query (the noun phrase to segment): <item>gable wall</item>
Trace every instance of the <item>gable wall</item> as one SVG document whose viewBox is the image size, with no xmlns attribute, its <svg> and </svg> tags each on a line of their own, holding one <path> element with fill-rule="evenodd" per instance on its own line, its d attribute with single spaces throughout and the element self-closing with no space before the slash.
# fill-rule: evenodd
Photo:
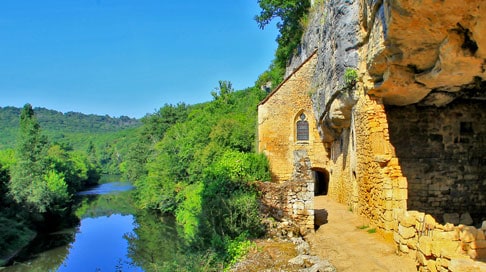
<svg viewBox="0 0 486 272">
<path fill-rule="evenodd" d="M 322 168 L 326 165 L 327 157 L 324 146 L 320 139 L 317 129 L 310 98 L 310 94 L 312 91 L 310 84 L 310 78 L 313 74 L 316 61 L 316 54 L 314 54 L 283 83 L 260 104 L 258 108 L 258 140 L 259 152 L 263 152 L 269 160 L 272 177 L 272 181 L 281 183 L 290 180 L 294 171 L 294 153 L 297 151 L 305 151 L 310 159 L 311 168 Z M 302 111 L 306 114 L 309 125 L 309 141 L 304 143 L 296 141 L 295 121 Z"/>
</svg>

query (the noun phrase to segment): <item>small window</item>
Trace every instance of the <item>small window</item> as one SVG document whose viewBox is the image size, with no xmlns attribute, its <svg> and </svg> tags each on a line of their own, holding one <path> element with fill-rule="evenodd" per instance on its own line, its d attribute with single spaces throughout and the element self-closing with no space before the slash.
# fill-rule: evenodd
<svg viewBox="0 0 486 272">
<path fill-rule="evenodd" d="M 296 122 L 297 130 L 297 141 L 308 141 L 309 139 L 309 125 L 307 119 L 306 121 L 306 116 L 303 112 L 300 116 L 300 120 Z"/>
</svg>

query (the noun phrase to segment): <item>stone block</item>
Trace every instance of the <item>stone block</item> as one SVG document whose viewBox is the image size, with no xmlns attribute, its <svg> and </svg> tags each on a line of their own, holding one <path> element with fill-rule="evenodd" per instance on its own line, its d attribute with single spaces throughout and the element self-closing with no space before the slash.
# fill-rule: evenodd
<svg viewBox="0 0 486 272">
<path fill-rule="evenodd" d="M 406 212 L 398 216 L 399 223 L 405 227 L 409 227 L 417 225 L 416 224 L 416 219 L 410 212 Z"/>
<path fill-rule="evenodd" d="M 460 219 L 460 224 L 468 225 L 472 225 L 473 223 L 473 221 L 469 213 L 467 212 L 462 214 L 461 214 L 460 218 L 459 221 Z"/>
<path fill-rule="evenodd" d="M 401 225 L 399 225 L 398 228 L 398 232 L 404 239 L 408 239 L 414 237 L 416 233 L 416 232 L 415 228 L 411 227 L 405 227 Z"/>
<path fill-rule="evenodd" d="M 427 214 L 426 213 L 424 220 L 425 224 L 430 227 L 435 228 L 435 227 L 437 224 L 436 220 L 431 215 Z"/>
<path fill-rule="evenodd" d="M 406 242 L 408 247 L 412 249 L 417 250 L 417 241 L 419 241 L 415 238 L 413 239 L 408 239 Z"/>
<path fill-rule="evenodd" d="M 409 249 L 407 245 L 403 244 L 399 244 L 399 248 L 400 252 L 407 253 L 409 252 Z"/>
<path fill-rule="evenodd" d="M 393 230 L 397 228 L 396 221 L 385 221 L 384 223 L 383 221 L 383 226 L 385 230 Z"/>
<path fill-rule="evenodd" d="M 460 251 L 460 247 L 458 242 L 455 241 L 439 240 L 434 242 L 432 245 L 432 252 L 434 256 L 439 257 L 443 257 L 449 259 L 450 259 L 458 255 Z"/>
<path fill-rule="evenodd" d="M 469 245 L 472 249 L 486 249 L 486 240 L 474 240 L 476 241 L 472 241 Z"/>
<path fill-rule="evenodd" d="M 449 223 L 453 223 L 451 224 L 458 225 L 460 222 L 460 217 L 458 213 L 445 213 L 443 216 L 443 218 L 444 222 Z"/>
<path fill-rule="evenodd" d="M 475 240 L 477 235 L 477 230 L 475 227 L 471 226 L 467 226 L 461 231 L 460 236 L 460 238 L 462 242 L 469 243 Z"/>
<path fill-rule="evenodd" d="M 426 265 L 427 260 L 426 256 L 420 251 L 417 251 L 416 258 L 417 262 L 423 266 Z"/>
<path fill-rule="evenodd" d="M 432 233 L 432 236 L 434 240 L 444 240 L 455 241 L 459 241 L 460 238 L 460 234 L 459 230 L 447 231 L 434 230 Z"/>
<path fill-rule="evenodd" d="M 474 262 L 473 260 L 466 258 L 458 258 L 450 261 L 449 268 L 450 272 L 471 272 L 486 271 L 486 264 L 478 262 Z"/>
<path fill-rule="evenodd" d="M 383 198 L 386 199 L 390 200 L 393 199 L 393 190 L 391 189 L 384 189 L 383 192 Z"/>
<path fill-rule="evenodd" d="M 388 163 L 388 166 L 399 166 L 399 162 L 398 158 L 394 157 L 390 159 Z"/>
<path fill-rule="evenodd" d="M 398 232 L 394 232 L 393 234 L 393 238 L 395 242 L 395 243 L 400 244 L 402 242 L 402 238 L 399 234 Z"/>
<path fill-rule="evenodd" d="M 392 221 L 393 219 L 393 212 L 390 210 L 386 210 L 383 214 L 383 219 L 386 221 Z"/>
<path fill-rule="evenodd" d="M 446 258 L 437 258 L 436 263 L 437 261 L 437 265 L 444 268 L 448 268 L 449 266 L 450 260 Z"/>
<path fill-rule="evenodd" d="M 399 188 L 403 189 L 407 189 L 408 187 L 408 183 L 406 178 L 405 177 L 402 177 L 398 178 L 398 184 Z"/>
<path fill-rule="evenodd" d="M 437 272 L 436 261 L 434 260 L 427 260 L 427 261 L 426 265 L 428 270 L 431 272 Z"/>
<path fill-rule="evenodd" d="M 404 200 L 408 198 L 408 190 L 406 189 L 394 189 L 393 194 L 394 195 L 394 199 L 399 200 Z"/>
<path fill-rule="evenodd" d="M 419 238 L 418 249 L 421 252 L 426 256 L 431 256 L 432 254 L 432 238 L 427 236 L 423 236 Z"/>
</svg>

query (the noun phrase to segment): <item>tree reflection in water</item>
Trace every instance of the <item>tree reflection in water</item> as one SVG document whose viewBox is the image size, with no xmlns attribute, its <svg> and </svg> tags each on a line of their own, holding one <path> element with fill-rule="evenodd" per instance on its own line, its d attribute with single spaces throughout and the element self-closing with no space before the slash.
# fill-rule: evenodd
<svg viewBox="0 0 486 272">
<path fill-rule="evenodd" d="M 128 233 L 123 237 L 129 242 L 128 254 L 136 266 L 142 267 L 146 271 L 157 271 L 164 270 L 179 259 L 184 242 L 178 236 L 174 218 L 169 216 L 161 216 L 155 213 L 147 211 L 137 211 L 135 215 L 137 224 L 132 233 Z"/>
</svg>

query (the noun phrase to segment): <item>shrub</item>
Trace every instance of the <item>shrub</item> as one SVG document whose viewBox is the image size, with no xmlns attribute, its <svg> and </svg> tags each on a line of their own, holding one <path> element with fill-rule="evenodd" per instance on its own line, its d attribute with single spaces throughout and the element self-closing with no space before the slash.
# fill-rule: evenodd
<svg viewBox="0 0 486 272">
<path fill-rule="evenodd" d="M 347 68 L 345 71 L 344 76 L 344 82 L 346 86 L 347 87 L 351 88 L 352 87 L 356 84 L 358 76 L 357 72 L 355 69 L 351 68 Z"/>
</svg>

